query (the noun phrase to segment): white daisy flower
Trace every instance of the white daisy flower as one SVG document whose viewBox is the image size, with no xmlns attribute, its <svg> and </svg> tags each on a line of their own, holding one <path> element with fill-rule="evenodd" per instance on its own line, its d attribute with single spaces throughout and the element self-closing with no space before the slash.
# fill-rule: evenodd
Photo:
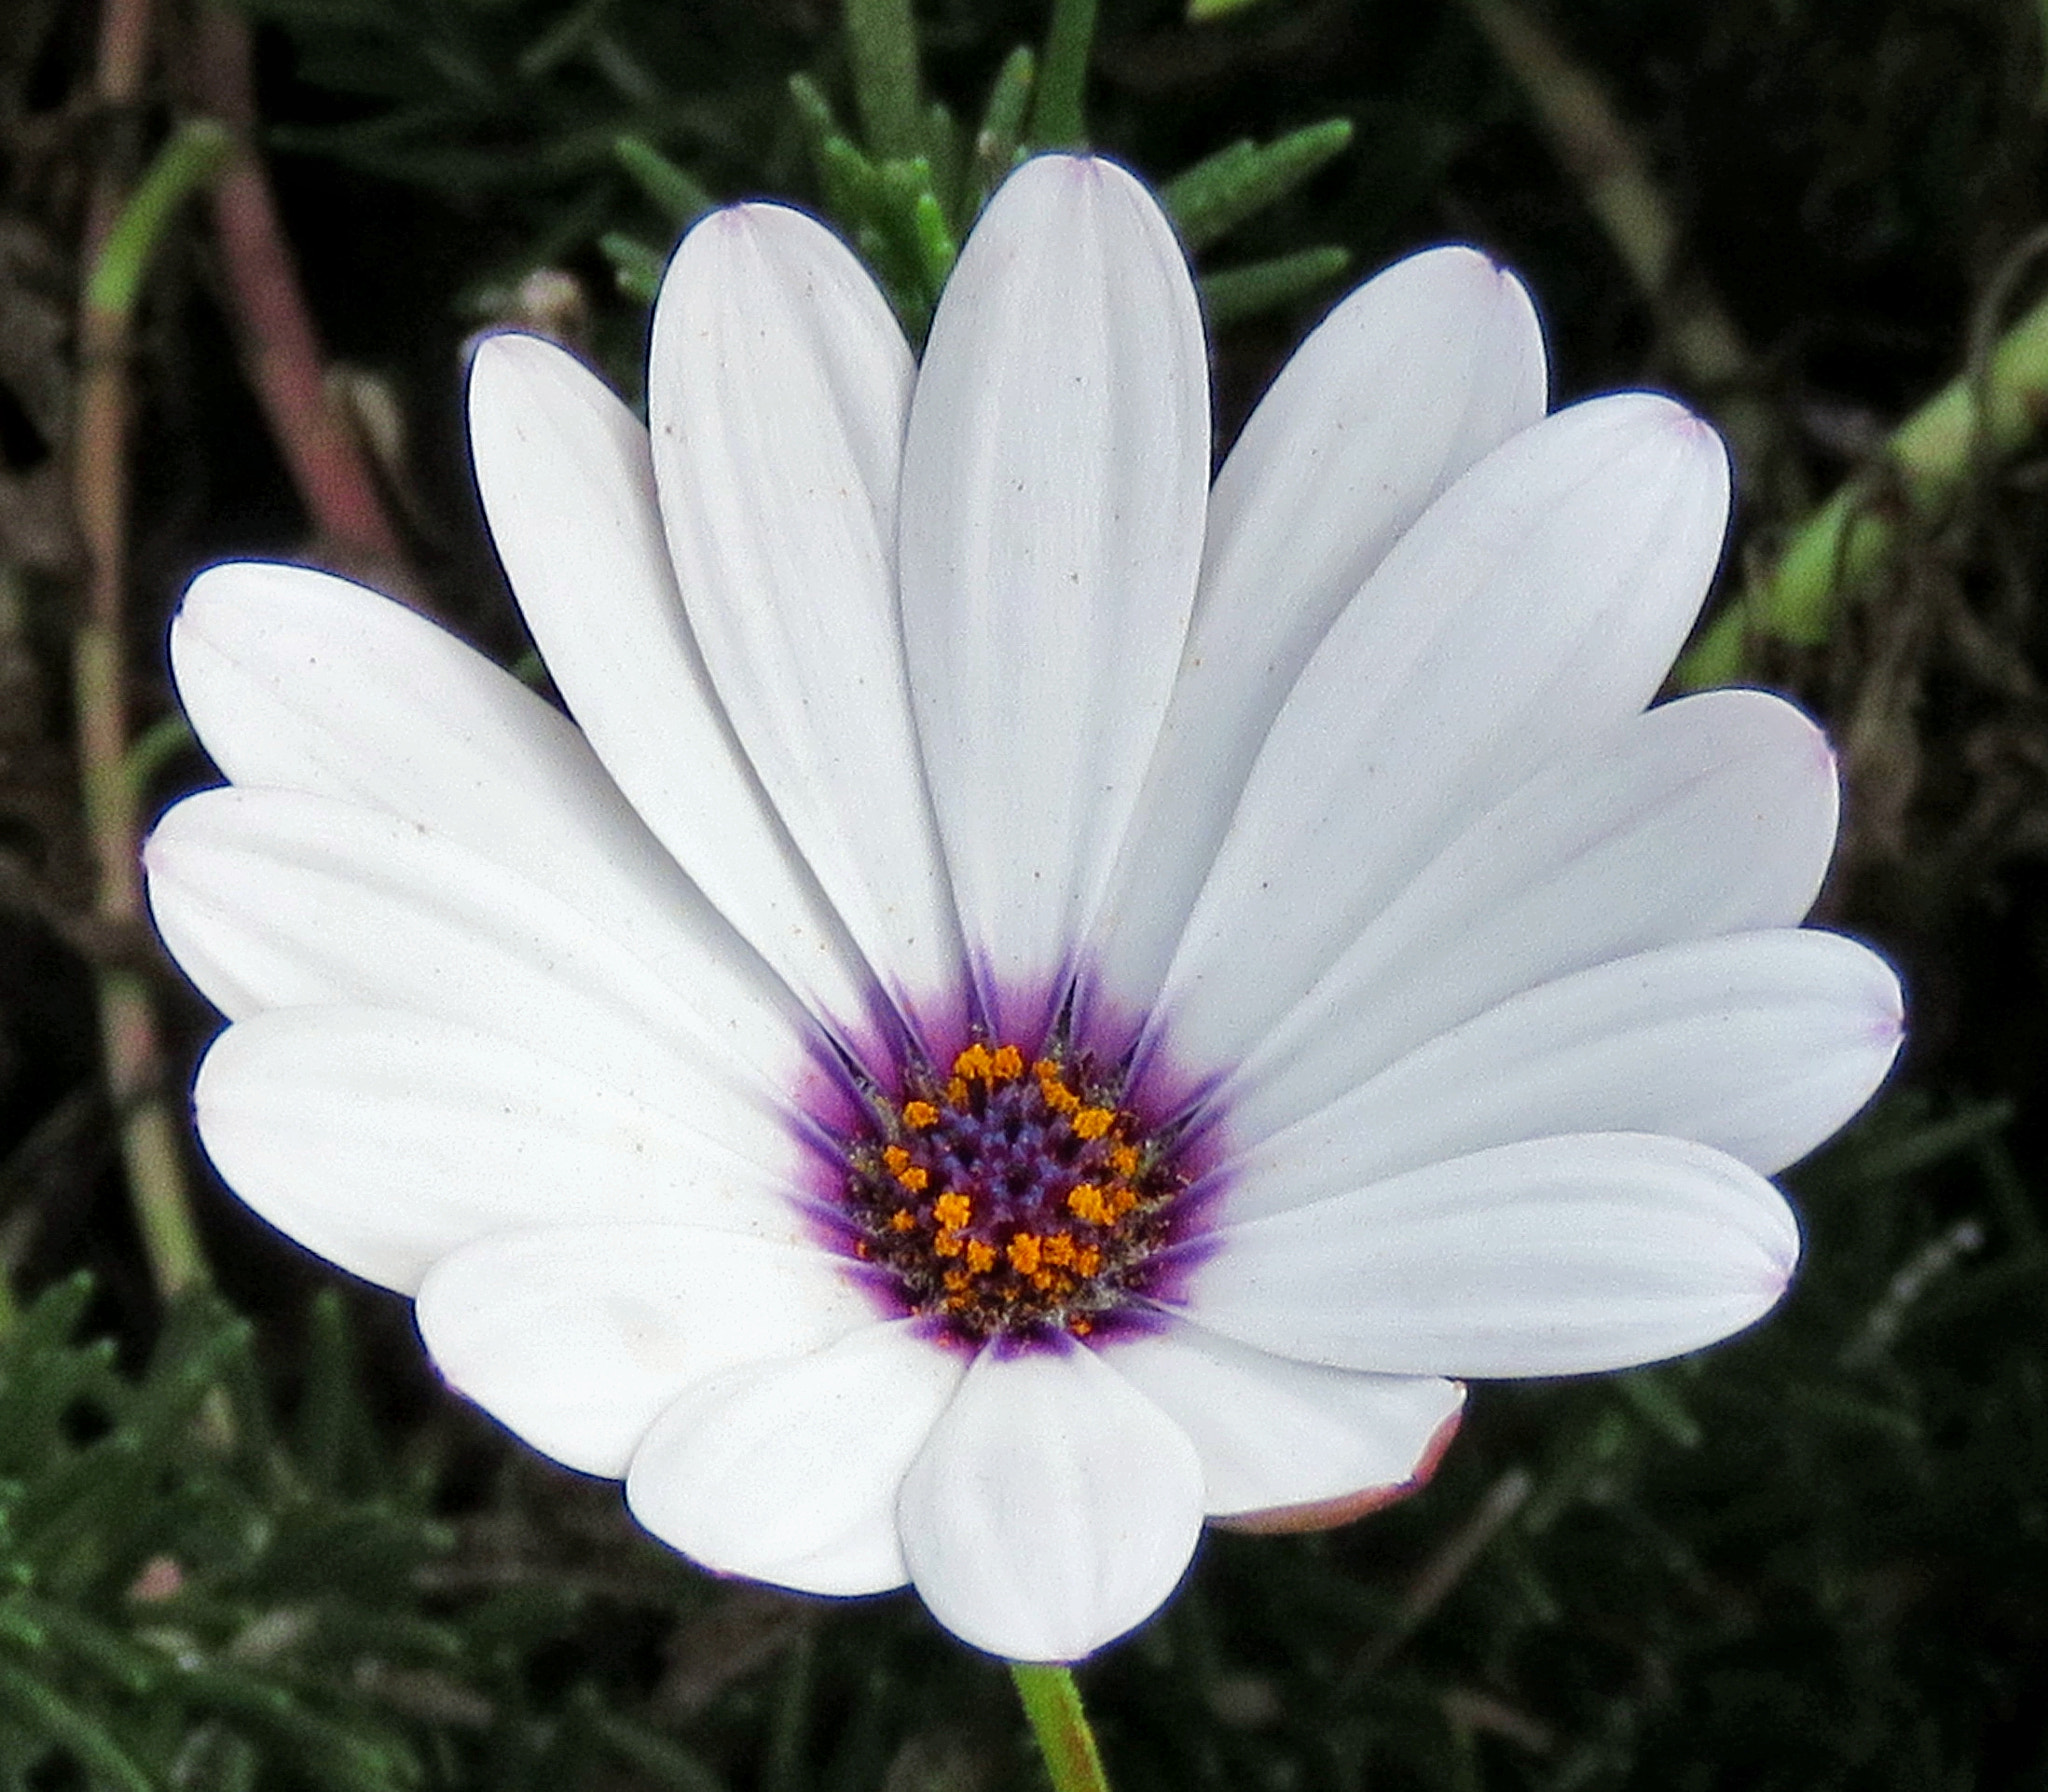
<svg viewBox="0 0 2048 1792">
<path fill-rule="evenodd" d="M 963 251 L 920 363 L 850 250 L 799 212 L 749 204 L 707 218 L 678 249 L 654 318 L 648 432 L 576 359 L 528 336 L 486 340 L 469 387 L 477 482 L 512 588 L 571 718 L 404 608 L 328 575 L 280 565 L 219 565 L 193 583 L 171 637 L 179 693 L 228 784 L 171 809 L 146 854 L 163 939 L 230 1022 L 198 1073 L 198 1131 L 225 1180 L 273 1225 L 355 1274 L 414 1295 L 424 1341 L 448 1381 L 545 1454 L 624 1483 L 639 1522 L 706 1568 L 829 1596 L 913 1586 L 942 1624 L 981 1649 L 1026 1662 L 1079 1659 L 1153 1614 L 1186 1571 L 1204 1521 L 1335 1523 L 1415 1484 L 1455 1426 L 1465 1377 L 1575 1375 L 1674 1356 L 1748 1326 L 1786 1287 L 1799 1231 L 1768 1177 L 1837 1129 L 1881 1081 L 1901 1037 L 1897 982 L 1862 946 L 1802 928 L 1837 824 L 1834 765 L 1815 727 L 1774 696 L 1729 690 L 1647 708 L 1707 589 L 1726 523 L 1727 467 L 1712 431 L 1665 398 L 1624 393 L 1547 415 L 1539 330 L 1521 286 L 1469 249 L 1416 255 L 1338 306 L 1279 377 L 1211 487 L 1206 343 L 1185 257 L 1154 200 L 1112 163 L 1048 156 L 1005 185 Z"/>
</svg>

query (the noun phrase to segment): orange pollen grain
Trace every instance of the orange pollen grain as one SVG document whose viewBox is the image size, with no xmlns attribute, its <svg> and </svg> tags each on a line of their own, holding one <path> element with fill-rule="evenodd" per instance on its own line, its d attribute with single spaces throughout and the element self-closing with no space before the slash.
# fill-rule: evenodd
<svg viewBox="0 0 2048 1792">
<path fill-rule="evenodd" d="M 1014 1080 L 1023 1073 L 1023 1061 L 1021 1051 L 1013 1045 L 1006 1044 L 998 1048 L 992 1056 L 992 1074 L 997 1080 L 1006 1081 Z"/>
<path fill-rule="evenodd" d="M 1055 1232 L 1045 1236 L 1042 1241 L 1042 1258 L 1049 1264 L 1062 1267 L 1073 1265 L 1077 1254 L 1072 1235 L 1062 1232 Z"/>
<path fill-rule="evenodd" d="M 893 1231 L 906 1232 L 914 1229 L 916 1224 L 915 1216 L 908 1210 L 899 1209 L 891 1213 L 888 1223 Z"/>
<path fill-rule="evenodd" d="M 1112 1169 L 1117 1176 L 1128 1179 L 1136 1175 L 1139 1167 L 1140 1156 L 1136 1148 L 1128 1145 L 1119 1145 L 1111 1148 L 1109 1156 Z"/>
<path fill-rule="evenodd" d="M 979 1239 L 967 1241 L 966 1257 L 969 1270 L 978 1275 L 987 1273 L 995 1264 L 998 1253 L 992 1245 Z"/>
<path fill-rule="evenodd" d="M 927 1130 L 936 1125 L 940 1117 L 938 1108 L 932 1103 L 922 1100 L 912 1100 L 904 1104 L 902 1113 L 905 1124 L 914 1130 Z"/>
<path fill-rule="evenodd" d="M 934 1214 L 940 1225 L 948 1230 L 957 1230 L 966 1226 L 972 1218 L 972 1204 L 966 1195 L 953 1191 L 940 1196 L 934 1205 Z"/>
<path fill-rule="evenodd" d="M 959 1257 L 962 1253 L 963 1244 L 956 1232 L 942 1231 L 931 1242 L 931 1248 L 936 1255 L 947 1258 Z"/>
<path fill-rule="evenodd" d="M 1097 1107 L 1085 1107 L 1074 1114 L 1071 1124 L 1076 1135 L 1085 1140 L 1091 1141 L 1102 1137 L 1110 1130 L 1115 1118 L 1113 1110 Z"/>
<path fill-rule="evenodd" d="M 1040 1262 L 1041 1242 L 1037 1236 L 1029 1233 L 1019 1233 L 1010 1240 L 1006 1253 L 1010 1266 L 1022 1275 L 1031 1276 L 1038 1270 Z"/>
</svg>

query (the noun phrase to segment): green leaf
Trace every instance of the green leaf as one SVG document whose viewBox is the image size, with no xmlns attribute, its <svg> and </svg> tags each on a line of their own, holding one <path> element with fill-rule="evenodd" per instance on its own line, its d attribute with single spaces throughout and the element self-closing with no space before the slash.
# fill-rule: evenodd
<svg viewBox="0 0 2048 1792">
<path fill-rule="evenodd" d="M 1084 99 L 1086 78 L 1095 35 L 1097 0 L 1054 0 L 1035 103 L 1027 136 L 1035 148 L 1085 147 L 1087 142 Z"/>
<path fill-rule="evenodd" d="M 967 196 L 961 226 L 970 225 L 987 199 L 1016 164 L 1036 78 L 1036 57 L 1028 47 L 1019 46 L 1008 55 L 994 80 L 972 150 L 972 186 Z"/>
<path fill-rule="evenodd" d="M 877 157 L 911 158 L 926 151 L 917 31 L 909 0 L 847 0 L 845 15 L 855 97 L 869 153 Z"/>
<path fill-rule="evenodd" d="M 1203 248 L 1287 194 L 1349 147 L 1355 130 L 1350 121 L 1341 117 L 1300 129 L 1262 148 L 1247 141 L 1233 144 L 1182 173 L 1163 187 L 1161 197 L 1191 250 Z"/>
<path fill-rule="evenodd" d="M 620 165 L 679 231 L 713 208 L 716 203 L 692 175 L 667 158 L 642 138 L 626 132 L 613 139 L 613 152 Z"/>
<path fill-rule="evenodd" d="M 1347 252 L 1332 245 L 1273 258 L 1204 276 L 1200 283 L 1210 321 L 1215 327 L 1290 303 L 1339 277 L 1351 263 Z"/>
</svg>

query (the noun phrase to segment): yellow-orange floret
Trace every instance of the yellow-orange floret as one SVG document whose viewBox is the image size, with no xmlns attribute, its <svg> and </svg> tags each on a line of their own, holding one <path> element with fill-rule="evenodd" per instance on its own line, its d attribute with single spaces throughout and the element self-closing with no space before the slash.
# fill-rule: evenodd
<svg viewBox="0 0 2048 1792">
<path fill-rule="evenodd" d="M 905 1232 L 915 1229 L 916 1221 L 914 1214 L 906 1209 L 899 1209 L 890 1214 L 888 1223 L 892 1231 Z"/>
<path fill-rule="evenodd" d="M 929 1172 L 923 1168 L 912 1164 L 909 1153 L 903 1146 L 886 1146 L 883 1152 L 884 1165 L 898 1184 L 910 1192 L 922 1192 L 929 1183 Z"/>
<path fill-rule="evenodd" d="M 972 1204 L 967 1196 L 957 1191 L 952 1191 L 940 1196 L 934 1205 L 934 1215 L 941 1227 L 950 1231 L 962 1229 L 970 1223 L 972 1216 Z"/>
<path fill-rule="evenodd" d="M 1039 1269 L 1040 1262 L 1041 1242 L 1037 1235 L 1020 1232 L 1011 1239 L 1007 1247 L 1006 1256 L 1012 1268 L 1022 1275 L 1031 1276 Z"/>
<path fill-rule="evenodd" d="M 936 1125 L 940 1117 L 939 1109 L 929 1101 L 915 1099 L 905 1103 L 902 1110 L 902 1116 L 906 1126 L 919 1131 L 927 1130 Z"/>
<path fill-rule="evenodd" d="M 1015 1079 L 1023 1073 L 1023 1060 L 1021 1051 L 1013 1045 L 1006 1044 L 997 1048 L 991 1058 L 991 1073 L 994 1080 L 1007 1082 Z"/>
<path fill-rule="evenodd" d="M 1058 1063 L 1049 1059 L 1040 1059 L 1033 1065 L 1033 1072 L 1038 1084 L 1040 1097 L 1052 1111 L 1064 1116 L 1073 1114 L 1081 1105 L 1079 1097 L 1065 1084 Z"/>
<path fill-rule="evenodd" d="M 1134 1147 L 1124 1144 L 1112 1146 L 1109 1153 L 1110 1166 L 1118 1177 L 1129 1179 L 1137 1174 L 1140 1162 L 1140 1154 Z"/>
<path fill-rule="evenodd" d="M 952 1066 L 955 1077 L 969 1081 L 990 1081 L 995 1061 L 984 1044 L 977 1042 L 963 1049 L 957 1054 Z"/>
<path fill-rule="evenodd" d="M 1088 1224 L 1099 1225 L 1106 1223 L 1111 1218 L 1110 1205 L 1097 1185 L 1085 1182 L 1076 1185 L 1067 1195 L 1066 1204 L 1075 1217 Z"/>
<path fill-rule="evenodd" d="M 966 1247 L 967 1268 L 976 1275 L 985 1274 L 994 1267 L 998 1254 L 996 1248 L 983 1240 L 969 1240 Z"/>
<path fill-rule="evenodd" d="M 1082 1139 L 1091 1141 L 1103 1137 L 1110 1130 L 1115 1118 L 1113 1110 L 1100 1107 L 1084 1107 L 1073 1115 L 1071 1122 L 1074 1133 Z"/>
</svg>

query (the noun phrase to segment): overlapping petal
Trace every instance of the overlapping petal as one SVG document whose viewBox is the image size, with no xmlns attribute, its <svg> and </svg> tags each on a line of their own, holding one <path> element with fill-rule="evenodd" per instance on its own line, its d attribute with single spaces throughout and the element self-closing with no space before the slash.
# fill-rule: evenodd
<svg viewBox="0 0 2048 1792">
<path fill-rule="evenodd" d="M 1597 734 L 1551 761 L 1504 801 L 1477 816 L 1365 925 L 1326 972 L 1229 1074 L 1224 1093 L 1232 1134 L 1246 1144 L 1263 1138 L 1365 1082 L 1402 1054 L 1527 989 L 1614 959 L 1720 934 L 1794 926 L 1812 905 L 1832 852 L 1838 808 L 1835 762 L 1817 728 L 1791 705 L 1760 692 L 1731 690 L 1686 697 Z"/>
<path fill-rule="evenodd" d="M 1261 1141 L 1225 1169 L 1227 1211 L 1236 1219 L 1303 1204 L 1431 1163 L 1546 1134 L 1584 1132 L 1656 1133 L 1708 1144 L 1768 1175 L 1803 1157 L 1863 1106 L 1888 1071 L 1901 1043 L 1902 999 L 1896 976 L 1876 955 L 1851 941 L 1815 929 L 1732 936 L 1618 959 L 1532 989 L 1437 1037 L 1306 1119 Z"/>
<path fill-rule="evenodd" d="M 477 1026 L 561 1059 L 673 1113 L 714 1117 L 735 1104 L 779 1115 L 804 1062 L 806 1042 L 785 1014 L 752 998 L 751 979 L 721 984 L 715 959 L 687 990 L 671 986 L 588 915 L 452 841 L 387 813 L 297 792 L 231 787 L 189 797 L 164 816 L 147 848 L 152 910 L 165 941 L 214 1002 L 236 1019 L 268 1007 L 383 1006 Z"/>
<path fill-rule="evenodd" d="M 491 534 L 528 627 L 568 708 L 627 800 L 723 915 L 814 1009 L 845 1026 L 864 1018 L 870 986 L 865 966 L 811 871 L 784 831 L 725 715 L 690 628 L 663 537 L 646 430 L 596 376 L 560 348 L 537 338 L 504 333 L 481 342 L 472 363 L 469 391 L 472 456 Z"/>
<path fill-rule="evenodd" d="M 957 987 L 962 954 L 917 751 L 898 622 L 894 564 L 899 476 L 914 364 L 886 300 L 849 250 L 813 219 L 779 206 L 753 205 L 714 214 L 686 236 L 664 281 L 653 329 L 649 396 L 654 468 L 668 541 L 696 639 L 747 756 L 809 867 L 899 1003 Z"/>
<path fill-rule="evenodd" d="M 1068 963 L 1102 896 L 1169 698 L 1194 593 L 1203 533 L 1209 450 L 1207 359 L 1194 288 L 1179 246 L 1155 204 L 1124 171 L 1101 161 L 1056 155 L 1029 163 L 1001 188 L 970 239 L 937 309 L 909 413 L 899 520 L 902 627 L 920 740 L 966 940 L 1001 1030 L 1024 1031 L 1032 1017 L 1001 1014 L 1002 994 L 1046 989 Z"/>
<path fill-rule="evenodd" d="M 408 1292 L 448 1253 L 489 1233 L 550 1224 L 666 1220 L 797 1243 L 806 1240 L 804 1215 L 791 1195 L 804 1167 L 789 1124 L 744 1103 L 677 1116 L 538 1049 L 461 1024 L 388 1009 L 311 1007 L 262 1012 L 227 1029 L 209 1050 L 195 1083 L 195 1117 L 208 1154 L 228 1185 L 272 1225 L 356 1275 Z"/>
<path fill-rule="evenodd" d="M 1211 497 L 1196 609 L 1168 713 L 1090 959 L 1100 994 L 1119 1011 L 1140 1012 L 1150 1002 L 1274 715 L 1333 620 L 1427 506 L 1477 461 L 1544 414 L 1547 380 L 1541 332 L 1521 284 L 1476 251 L 1453 247 L 1410 257 L 1357 289 L 1298 348 L 1247 422 L 1218 475 Z"/>
<path fill-rule="evenodd" d="M 416 1317 L 423 1339 L 445 1379 L 541 1452 L 584 1472 L 620 1478 L 658 1417 L 690 1387 L 729 1370 L 803 1356 L 874 1323 L 879 1309 L 842 1262 L 823 1250 L 672 1223 L 573 1226 L 494 1234 L 461 1248 L 435 1264 L 418 1291 Z"/>
<path fill-rule="evenodd" d="M 1187 1435 L 1093 1351 L 1063 1339 L 1023 1351 L 983 1348 L 909 1471 L 898 1506 L 905 1559 L 918 1592 L 942 1624 L 975 1646 L 1014 1661 L 1069 1661 L 1091 1653 L 1152 1615 L 1178 1584 L 1192 1557 L 1202 1523 L 1204 1487 L 1201 1462 Z"/>
<path fill-rule="evenodd" d="M 1648 703 L 1694 620 L 1719 553 L 1728 499 L 1726 459 L 1714 434 L 1670 401 L 1635 393 L 1581 404 L 1519 433 L 1468 473 L 1407 532 L 1329 632 L 1282 707 L 1255 765 L 1168 976 L 1159 1011 L 1181 1049 L 1208 1063 L 1233 1064 L 1315 982 L 1361 929 L 1466 824 L 1568 744 L 1613 727 Z"/>
<path fill-rule="evenodd" d="M 1429 1376 L 1378 1376 L 1307 1363 L 1248 1347 L 1194 1324 L 1178 1321 L 1166 1328 L 1117 1340 L 1106 1359 L 1188 1434 L 1200 1460 L 1210 1516 L 1272 1521 L 1325 1517 L 1397 1496 L 1424 1473 L 1463 1407 L 1463 1389 L 1456 1383 Z"/>
<path fill-rule="evenodd" d="M 918 1321 L 898 1321 L 853 1331 L 822 1351 L 734 1370 L 693 1386 L 669 1407 L 636 1452 L 627 1476 L 627 1499 L 644 1527 L 707 1567 L 813 1593 L 844 1596 L 886 1591 L 907 1581 L 895 1510 L 905 1476 L 966 1371 L 965 1357 L 934 1346 Z"/>
<path fill-rule="evenodd" d="M 1377 1373 L 1503 1378 L 1587 1373 L 1661 1360 L 1724 1338 L 1758 1319 L 1781 1295 L 1798 1257 L 1798 1228 L 1782 1197 L 1763 1177 L 1731 1157 L 1692 1142 L 1637 1133 L 1545 1137 L 1439 1162 L 1326 1199 L 1220 1228 L 1190 1275 L 1185 1303 L 1204 1326 L 1278 1355 Z"/>
<path fill-rule="evenodd" d="M 781 1006 L 794 1022 L 796 1007 L 650 834 L 577 728 L 532 691 L 439 628 L 386 598 L 309 567 L 233 562 L 208 568 L 191 585 L 171 628 L 171 663 L 182 701 L 203 746 L 233 783 L 300 791 L 385 811 L 527 877 L 627 944 L 677 987 L 695 988 L 708 978 L 744 1007 Z"/>
</svg>

